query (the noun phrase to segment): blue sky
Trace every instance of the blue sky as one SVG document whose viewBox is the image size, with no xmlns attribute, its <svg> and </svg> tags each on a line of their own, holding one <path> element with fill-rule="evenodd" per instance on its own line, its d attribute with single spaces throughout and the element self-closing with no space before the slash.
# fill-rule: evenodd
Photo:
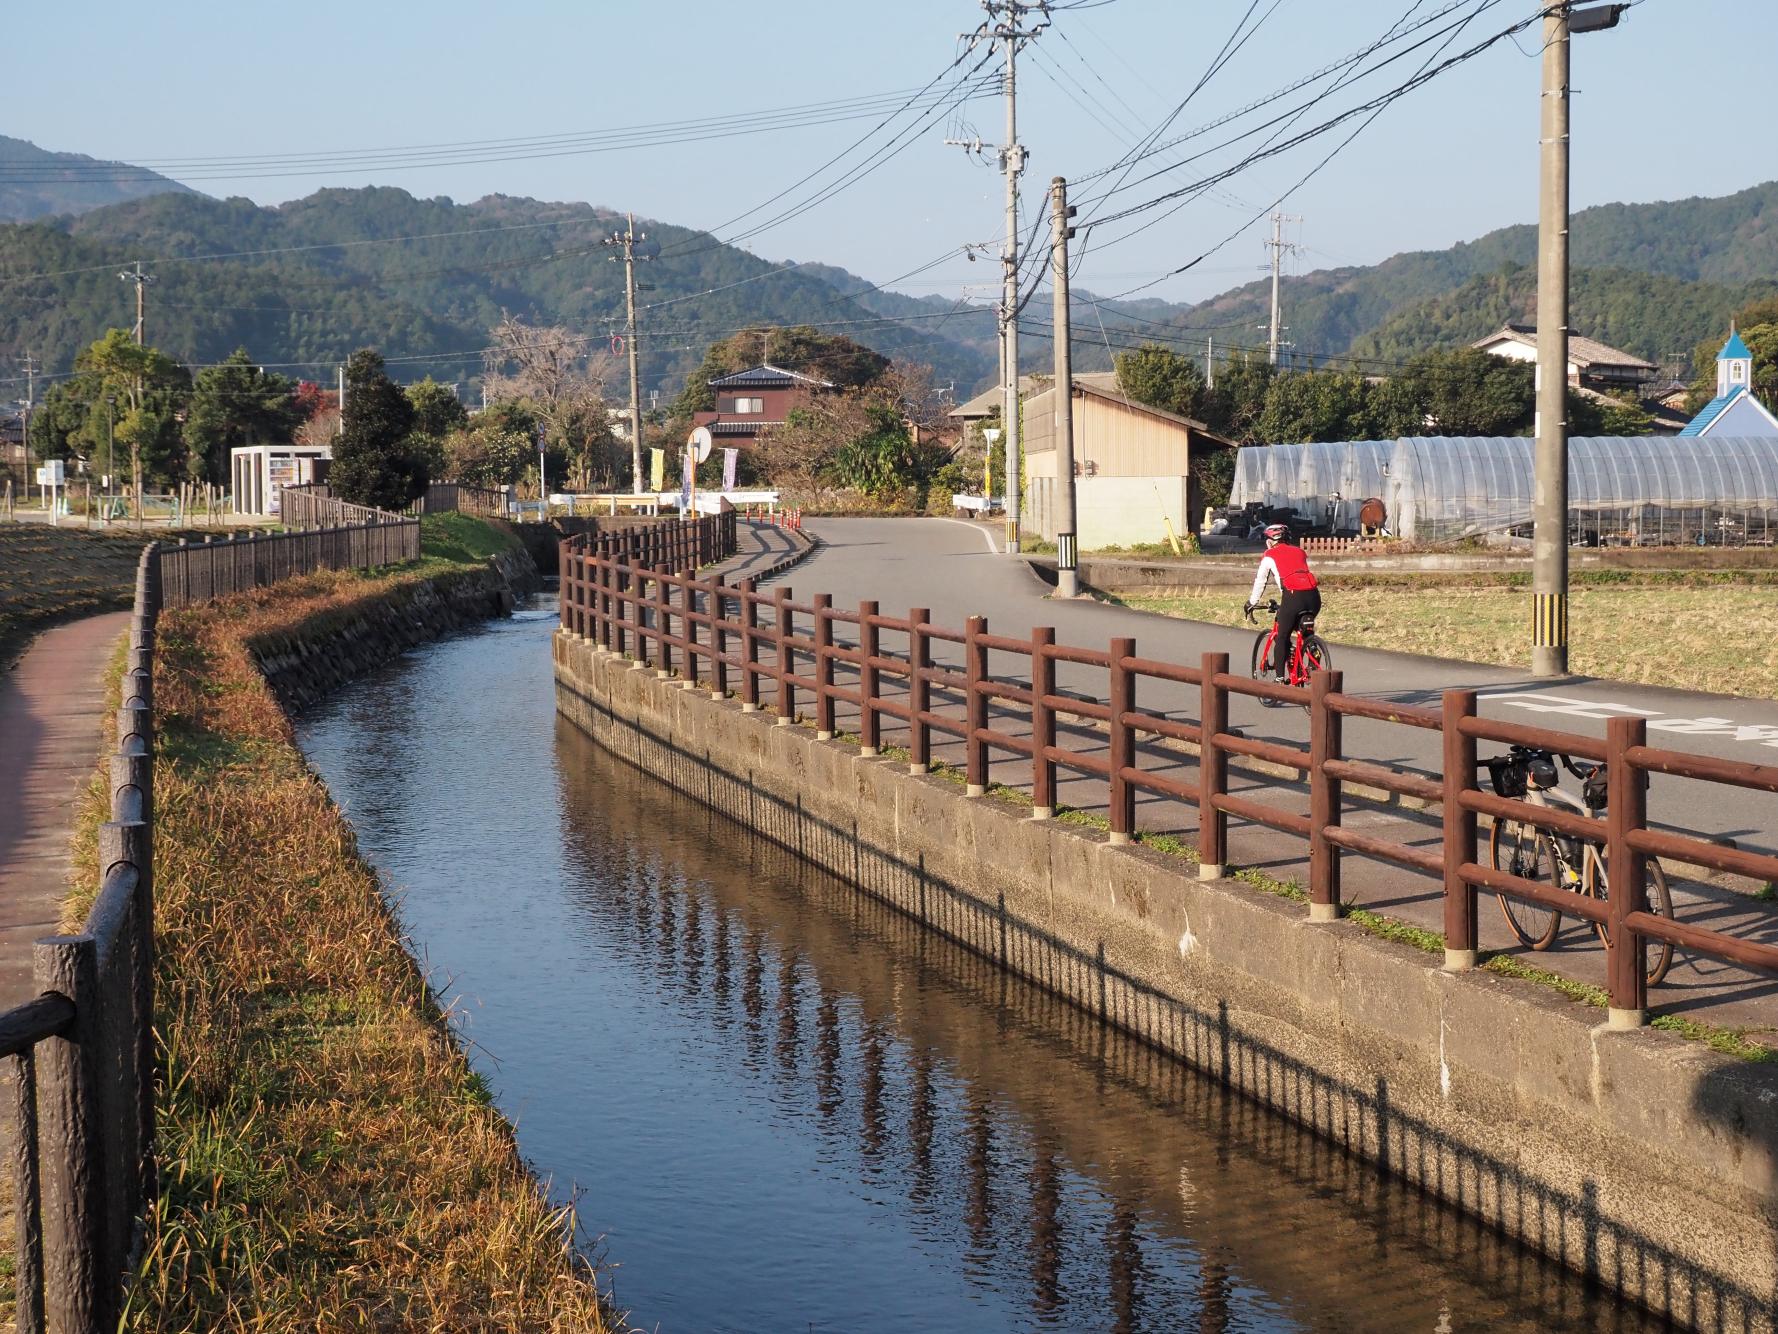
<svg viewBox="0 0 1778 1334">
<path fill-rule="evenodd" d="M 305 153 L 553 135 L 753 112 L 917 88 L 949 66 L 982 12 L 967 0 L 762 0 L 758 3 L 509 0 L 498 10 L 457 0 L 399 4 L 326 0 L 276 9 L 194 0 L 158 9 L 100 0 L 78 6 L 33 6 L 11 15 L 7 132 L 49 147 L 132 161 Z M 1778 174 L 1752 130 L 1778 45 L 1778 4 L 1770 0 L 1642 0 L 1617 30 L 1576 39 L 1574 205 L 1727 194 Z M 1404 249 L 1439 248 L 1536 215 L 1538 74 L 1534 28 L 1406 96 L 1288 200 L 1302 270 L 1378 260 Z M 1020 137 L 1029 149 L 1026 215 L 1054 174 L 1084 179 L 1174 109 L 1249 8 L 1249 0 L 1087 0 L 1065 12 L 1020 62 Z M 590 201 L 687 226 L 714 227 L 794 182 L 870 129 L 870 119 L 663 147 L 397 170 L 329 167 L 322 174 L 194 180 L 198 188 L 274 204 L 328 185 L 384 184 L 465 201 L 492 193 Z M 952 123 L 939 115 L 892 160 L 831 200 L 746 242 L 761 257 L 834 262 L 878 282 L 894 278 L 968 241 L 998 242 L 1003 220 L 999 175 L 942 142 Z M 1126 240 L 1109 224 L 1096 233 L 1076 281 L 1106 295 L 1144 284 L 1240 232 L 1190 273 L 1147 290 L 1173 299 L 1198 299 L 1260 274 L 1265 223 L 1246 224 L 1344 137 L 1342 131 L 1243 173 Z M 1256 0 L 1262 25 L 1178 117 L 1172 132 L 1193 129 L 1373 42 L 1402 17 L 1412 0 Z M 897 285 L 915 295 L 992 282 L 995 268 L 954 258 Z M 1535 11 L 1533 0 L 1466 0 L 1458 16 L 1489 3 L 1451 48 L 1454 52 Z M 1119 195 L 1118 203 L 1137 203 L 1235 158 L 1233 149 Z M 970 103 L 960 113 L 990 143 L 1002 135 L 999 98 Z M 1345 106 L 1396 81 L 1381 73 L 1323 106 Z M 1420 0 L 1418 15 L 1437 13 L 1449 0 Z"/>
</svg>

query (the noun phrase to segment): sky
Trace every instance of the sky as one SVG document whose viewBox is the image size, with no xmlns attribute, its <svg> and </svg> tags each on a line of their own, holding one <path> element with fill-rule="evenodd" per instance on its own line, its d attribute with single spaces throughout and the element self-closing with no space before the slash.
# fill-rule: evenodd
<svg viewBox="0 0 1778 1334">
<path fill-rule="evenodd" d="M 588 202 L 730 237 L 801 202 L 906 128 L 897 154 L 828 199 L 741 241 L 761 258 L 829 262 L 911 294 L 987 295 L 998 266 L 965 261 L 960 246 L 1003 241 L 1003 184 L 991 161 L 943 142 L 949 136 L 999 143 L 1005 115 L 998 89 L 916 124 L 918 108 L 877 130 L 881 118 L 933 78 L 941 91 L 983 57 L 958 42 L 985 17 L 967 0 L 762 0 L 749 6 L 708 0 L 507 0 L 498 10 L 461 0 L 391 3 L 315 0 L 291 9 L 188 0 L 150 10 L 116 0 L 32 6 L 11 14 L 6 133 L 55 149 L 132 162 L 184 161 L 163 171 L 204 191 L 274 204 L 329 186 L 390 185 L 465 202 L 491 193 Z M 1273 202 L 1295 217 L 1288 272 L 1375 262 L 1406 249 L 1436 249 L 1536 215 L 1539 41 L 1535 26 L 1401 97 L 1307 181 L 1297 184 L 1359 121 L 1243 171 L 1170 212 L 1161 207 L 1086 229 L 1075 282 L 1096 292 L 1198 300 L 1263 274 Z M 1192 131 L 1376 42 L 1399 23 L 1439 14 L 1448 0 L 1060 0 L 1049 27 L 1018 56 L 1018 137 L 1028 150 L 1022 231 L 1055 174 L 1073 179 L 1082 223 L 1197 182 L 1240 159 L 1242 147 L 1213 147 L 1257 120 L 1300 105 L 1331 79 L 1140 165 L 1111 199 L 1094 198 L 1120 176 L 1103 173 L 1191 95 L 1165 136 Z M 1639 0 L 1619 28 L 1574 39 L 1573 206 L 1730 194 L 1778 173 L 1737 121 L 1754 114 L 1778 44 L 1778 0 Z M 467 151 L 410 170 L 412 152 L 341 163 L 341 152 L 584 134 L 691 120 L 734 128 L 737 117 L 881 96 L 839 121 L 830 107 L 802 111 L 766 131 L 586 153 L 578 143 Z M 1399 83 L 1434 51 L 1429 45 L 1335 92 L 1287 132 L 1293 134 Z M 1450 56 L 1536 12 L 1535 0 L 1464 0 L 1435 30 L 1480 10 L 1444 53 Z M 838 163 L 743 222 L 724 225 L 839 156 Z M 309 154 L 320 162 L 222 165 L 194 160 Z M 1158 165 L 1209 146 L 1207 157 L 1142 181 Z M 1244 40 L 1193 93 L 1230 38 Z"/>
</svg>

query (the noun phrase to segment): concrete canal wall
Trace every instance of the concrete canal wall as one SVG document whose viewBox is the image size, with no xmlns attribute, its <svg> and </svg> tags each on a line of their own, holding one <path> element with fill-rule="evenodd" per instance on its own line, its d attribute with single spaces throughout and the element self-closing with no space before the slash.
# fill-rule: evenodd
<svg viewBox="0 0 1778 1334">
<path fill-rule="evenodd" d="M 1446 974 L 1429 955 L 1340 923 L 1310 923 L 1295 904 L 1229 881 L 1200 882 L 1191 863 L 1135 845 L 1114 847 L 1094 828 L 1029 819 L 1029 808 L 965 795 L 954 782 L 757 715 L 559 632 L 554 644 L 559 711 L 614 753 L 935 929 L 1370 1161 L 1690 1328 L 1778 1330 L 1778 1066 L 1745 1062 L 1658 1030 L 1608 1031 L 1601 1013 L 1543 988 L 1481 971 Z M 1279 1237 L 1279 1246 L 1317 1246 L 1314 1236 Z"/>
</svg>

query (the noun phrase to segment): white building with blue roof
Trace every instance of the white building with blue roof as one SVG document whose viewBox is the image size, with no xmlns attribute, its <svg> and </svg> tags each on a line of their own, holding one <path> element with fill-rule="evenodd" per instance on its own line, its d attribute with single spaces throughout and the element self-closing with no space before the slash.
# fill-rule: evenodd
<svg viewBox="0 0 1778 1334">
<path fill-rule="evenodd" d="M 1733 331 L 1717 358 L 1717 394 L 1680 433 L 1681 437 L 1778 437 L 1778 419 L 1752 393 L 1753 355 L 1737 331 Z"/>
</svg>

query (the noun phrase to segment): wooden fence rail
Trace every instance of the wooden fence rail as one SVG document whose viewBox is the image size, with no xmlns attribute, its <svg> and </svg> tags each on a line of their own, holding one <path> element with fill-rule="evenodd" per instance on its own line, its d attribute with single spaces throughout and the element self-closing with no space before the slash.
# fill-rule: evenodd
<svg viewBox="0 0 1778 1334">
<path fill-rule="evenodd" d="M 232 534 L 225 538 L 159 548 L 158 565 L 165 607 L 180 607 L 268 585 L 283 579 L 331 568 L 369 568 L 417 560 L 420 555 L 420 520 L 370 511 L 382 517 L 370 523 L 310 528 L 275 534 Z"/>
<path fill-rule="evenodd" d="M 911 769 L 928 769 L 934 731 L 961 739 L 968 794 L 985 793 L 995 752 L 1027 761 L 1034 817 L 1053 814 L 1058 768 L 1104 783 L 1111 842 L 1129 842 L 1141 794 L 1196 808 L 1201 875 L 1213 879 L 1225 870 L 1229 817 L 1261 825 L 1307 843 L 1309 915 L 1323 921 L 1340 914 L 1342 863 L 1347 854 L 1385 860 L 1426 875 L 1441 885 L 1446 967 L 1459 970 L 1477 964 L 1477 889 L 1548 907 L 1605 928 L 1609 1001 L 1615 1023 L 1641 1023 L 1646 1014 L 1645 943 L 1658 940 L 1740 967 L 1778 974 L 1778 947 L 1648 912 L 1643 872 L 1646 859 L 1657 855 L 1778 883 L 1778 858 L 1647 827 L 1649 773 L 1778 793 L 1778 769 L 1648 747 L 1643 720 L 1613 719 L 1603 740 L 1477 717 L 1475 691 L 1445 691 L 1439 708 L 1408 707 L 1345 694 L 1340 672 L 1324 672 L 1300 689 L 1233 674 L 1226 654 L 1206 654 L 1193 666 L 1140 658 L 1128 637 L 1098 649 L 1058 644 L 1048 627 L 1025 639 L 990 634 L 986 617 L 971 617 L 961 632 L 931 623 L 925 608 L 886 617 L 872 601 L 841 610 L 825 594 L 797 603 L 790 590 L 700 576 L 681 552 L 603 535 L 569 540 L 562 552 L 562 630 L 725 695 L 733 679 L 744 711 L 768 707 L 760 683 L 769 682 L 779 723 L 794 722 L 807 699 L 819 737 L 835 734 L 835 704 L 856 706 L 865 750 L 880 751 L 884 717 L 907 725 Z M 1534 745 L 1607 765 L 1610 814 L 1603 821 L 1496 795 L 1477 784 L 1477 742 Z M 1479 814 L 1600 845 L 1613 890 L 1605 901 L 1480 864 Z M 1361 783 L 1440 807 L 1440 847 L 1425 849 L 1343 827 L 1347 783 Z M 1444 774 L 1438 779 L 1344 752 L 1343 720 L 1351 717 L 1437 732 L 1443 737 Z M 1308 710 L 1307 747 L 1248 738 L 1229 729 L 1229 701 L 1247 696 Z M 1306 810 L 1277 803 L 1275 791 L 1230 792 L 1228 757 L 1245 756 L 1300 772 L 1308 784 Z M 1143 740 L 1172 744 L 1166 762 L 1177 763 L 1178 743 L 1198 748 L 1196 781 L 1183 781 L 1144 766 Z M 1057 668 L 1096 676 L 1097 688 L 1058 688 Z M 1182 717 L 1148 700 L 1195 700 L 1196 718 Z M 993 725 L 995 710 L 1029 724 L 1028 736 Z M 934 644 L 961 661 L 934 662 Z"/>
</svg>

